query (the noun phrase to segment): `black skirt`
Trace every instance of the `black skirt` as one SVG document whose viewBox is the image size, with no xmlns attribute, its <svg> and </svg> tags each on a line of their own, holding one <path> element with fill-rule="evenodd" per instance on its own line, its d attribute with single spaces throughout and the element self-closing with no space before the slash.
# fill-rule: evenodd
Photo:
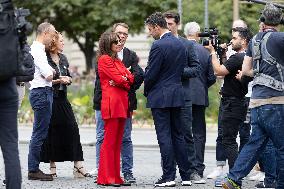
<svg viewBox="0 0 284 189">
<path fill-rule="evenodd" d="M 71 105 L 68 100 L 65 91 L 60 91 L 54 94 L 53 100 L 52 111 L 52 115 L 49 127 L 48 135 L 43 144 L 41 151 L 41 162 L 49 163 L 51 161 L 55 162 L 72 161 L 83 161 L 83 156 L 82 145 L 81 147 L 78 125 L 75 119 L 73 111 Z"/>
</svg>

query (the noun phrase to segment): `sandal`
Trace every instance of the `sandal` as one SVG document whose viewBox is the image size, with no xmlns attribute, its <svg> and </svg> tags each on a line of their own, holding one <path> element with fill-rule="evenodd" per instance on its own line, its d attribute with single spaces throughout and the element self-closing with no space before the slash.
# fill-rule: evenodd
<svg viewBox="0 0 284 189">
<path fill-rule="evenodd" d="M 77 168 L 79 167 L 74 166 L 73 173 L 74 177 L 77 178 L 81 178 L 88 177 L 92 178 L 93 176 L 91 174 L 87 173 L 84 174 L 82 171 L 79 170 L 85 168 L 83 167 Z"/>
<path fill-rule="evenodd" d="M 56 171 L 56 167 L 54 166 L 55 167 L 50 167 L 50 170 L 51 174 L 50 174 L 53 178 L 57 177 Z M 53 172 L 53 170 L 54 170 L 54 171 Z"/>
</svg>

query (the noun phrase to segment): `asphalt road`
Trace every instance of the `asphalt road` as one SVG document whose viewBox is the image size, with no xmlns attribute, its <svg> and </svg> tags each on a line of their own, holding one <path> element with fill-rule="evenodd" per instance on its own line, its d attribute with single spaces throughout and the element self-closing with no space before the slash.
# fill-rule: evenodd
<svg viewBox="0 0 284 189">
<path fill-rule="evenodd" d="M 22 187 L 24 189 L 82 189 L 105 188 L 101 186 L 97 186 L 92 178 L 74 179 L 73 174 L 73 163 L 69 162 L 57 163 L 57 173 L 58 177 L 53 181 L 49 182 L 37 181 L 29 181 L 27 178 L 27 166 L 28 144 L 20 144 L 20 157 L 21 161 L 23 182 Z M 129 187 L 120 187 L 123 188 L 153 188 L 153 183 L 161 176 L 160 159 L 160 154 L 158 148 L 136 147 L 134 149 L 134 175 L 137 179 L 137 183 Z M 91 170 L 95 169 L 95 146 L 83 146 L 84 156 L 85 161 L 84 163 L 86 170 Z M 215 166 L 215 150 L 207 150 L 205 156 L 205 161 L 206 167 L 204 175 L 207 175 Z M 181 180 L 178 174 L 176 181 L 177 185 L 176 189 L 177 188 L 206 189 L 214 189 L 214 180 L 207 180 L 207 183 L 202 185 L 193 185 L 190 187 L 182 187 L 180 184 Z M 254 188 L 255 182 L 245 180 L 243 188 L 246 189 L 250 189 Z M 40 167 L 44 172 L 49 173 L 49 164 L 41 164 Z M 0 165 L 0 181 L 4 176 L 4 170 L 2 162 Z M 0 156 L 0 161 L 4 162 L 3 161 L 2 156 Z M 0 188 L 4 188 L 2 185 Z"/>
</svg>

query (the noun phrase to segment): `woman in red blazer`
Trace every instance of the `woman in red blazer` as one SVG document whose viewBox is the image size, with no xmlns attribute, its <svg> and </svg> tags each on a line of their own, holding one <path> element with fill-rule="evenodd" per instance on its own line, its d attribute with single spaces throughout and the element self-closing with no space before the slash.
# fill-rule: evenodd
<svg viewBox="0 0 284 189">
<path fill-rule="evenodd" d="M 115 33 L 106 32 L 101 35 L 99 42 L 98 61 L 98 71 L 100 79 L 102 91 L 101 111 L 104 122 L 104 139 L 101 147 L 98 174 L 97 183 L 101 185 L 119 186 L 124 183 L 120 176 L 120 156 L 121 146 L 124 129 L 125 121 L 128 115 L 128 92 L 132 83 L 134 82 L 134 76 L 126 68 L 122 62 L 118 59 L 117 54 L 121 49 L 119 38 Z"/>
</svg>

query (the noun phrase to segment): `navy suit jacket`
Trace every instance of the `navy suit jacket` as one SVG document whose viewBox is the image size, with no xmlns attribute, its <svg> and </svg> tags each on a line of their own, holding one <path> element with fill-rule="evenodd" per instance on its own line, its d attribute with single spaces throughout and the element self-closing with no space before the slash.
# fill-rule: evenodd
<svg viewBox="0 0 284 189">
<path fill-rule="evenodd" d="M 184 106 L 184 93 L 181 81 L 182 73 L 187 61 L 186 49 L 179 39 L 174 36 L 170 32 L 163 35 L 162 38 L 154 42 L 151 48 L 149 55 L 148 64 L 145 70 L 144 87 L 144 94 L 147 98 L 147 102 L 146 107 L 151 108 L 181 107 Z"/>
<path fill-rule="evenodd" d="M 191 41 L 196 44 L 193 46 L 196 48 L 195 52 L 196 50 L 198 56 L 201 67 L 201 72 L 199 76 L 190 80 L 191 90 L 191 96 L 192 104 L 199 105 L 207 106 L 209 105 L 208 94 L 208 88 L 216 82 L 216 77 L 214 74 L 213 68 L 211 62 L 211 58 L 210 54 L 207 49 L 206 49 L 200 44 L 195 41 Z"/>
<path fill-rule="evenodd" d="M 188 40 L 182 37 L 178 37 L 179 39 L 187 49 L 187 63 L 182 75 L 182 83 L 184 91 L 185 99 L 186 100 L 191 100 L 191 94 L 192 88 L 190 85 L 190 81 L 191 79 L 199 76 L 201 72 L 201 68 L 197 54 L 194 41 Z"/>
</svg>

